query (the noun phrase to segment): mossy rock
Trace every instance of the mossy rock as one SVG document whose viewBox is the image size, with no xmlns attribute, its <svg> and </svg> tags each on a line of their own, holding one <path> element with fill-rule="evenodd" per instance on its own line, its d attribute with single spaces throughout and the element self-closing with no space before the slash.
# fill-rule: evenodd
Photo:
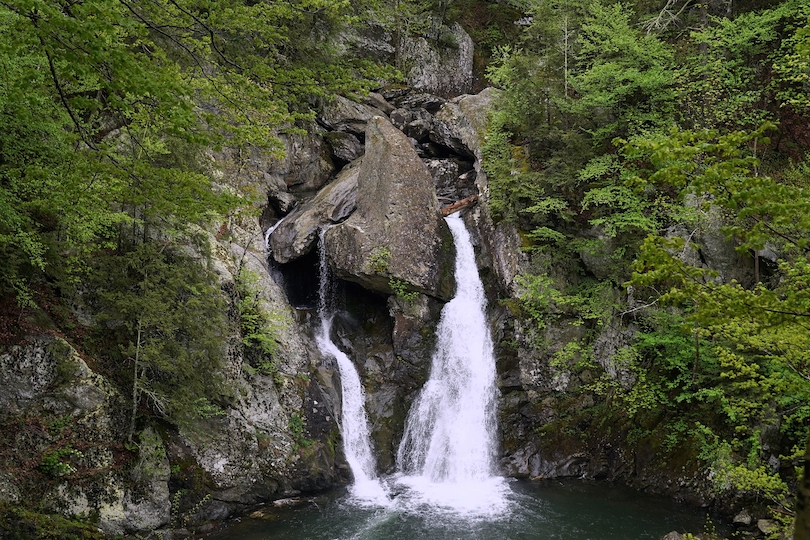
<svg viewBox="0 0 810 540">
<path fill-rule="evenodd" d="M 19 507 L 0 504 L 0 537 L 17 540 L 102 540 L 104 536 L 95 525 L 80 521 L 67 519 L 61 516 L 53 514 L 41 514 Z"/>
</svg>

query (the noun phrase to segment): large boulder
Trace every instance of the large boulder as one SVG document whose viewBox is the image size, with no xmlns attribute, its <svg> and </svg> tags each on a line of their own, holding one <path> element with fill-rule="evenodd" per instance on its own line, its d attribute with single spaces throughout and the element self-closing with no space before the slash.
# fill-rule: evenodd
<svg viewBox="0 0 810 540">
<path fill-rule="evenodd" d="M 339 277 L 356 282 L 371 290 L 387 293 L 392 293 L 391 283 L 401 283 L 409 289 L 443 299 L 450 299 L 454 291 L 452 238 L 448 227 L 441 217 L 432 177 L 406 136 L 382 116 L 370 119 L 366 133 L 366 152 L 358 171 L 357 209 L 347 221 L 328 230 L 325 236 L 327 253 L 331 265 Z"/>
<path fill-rule="evenodd" d="M 341 96 L 337 96 L 332 100 L 324 105 L 318 117 L 318 121 L 330 130 L 357 134 L 361 134 L 366 130 L 366 126 L 369 120 L 375 116 L 386 114 L 374 107 L 356 102 Z"/>
<path fill-rule="evenodd" d="M 440 27 L 438 39 L 430 41 L 424 37 L 405 37 L 400 47 L 400 64 L 412 66 L 406 75 L 408 86 L 422 91 L 445 96 L 454 96 L 471 91 L 473 83 L 473 60 L 474 44 L 470 37 L 457 22 L 450 27 Z"/>
<path fill-rule="evenodd" d="M 280 263 L 286 263 L 308 253 L 316 243 L 319 230 L 327 224 L 337 223 L 345 219 L 354 211 L 356 204 L 358 181 L 358 174 L 360 170 L 360 161 L 351 164 L 342 170 L 335 180 L 322 189 L 313 199 L 301 205 L 292 213 L 274 230 L 269 239 L 269 247 L 275 260 Z"/>
<path fill-rule="evenodd" d="M 481 150 L 489 120 L 489 115 L 493 102 L 497 95 L 497 89 L 487 88 L 475 95 L 462 95 L 444 104 L 436 114 L 437 121 L 430 139 L 437 143 L 452 149 L 457 153 L 474 157 L 480 161 L 481 157 Z"/>
</svg>

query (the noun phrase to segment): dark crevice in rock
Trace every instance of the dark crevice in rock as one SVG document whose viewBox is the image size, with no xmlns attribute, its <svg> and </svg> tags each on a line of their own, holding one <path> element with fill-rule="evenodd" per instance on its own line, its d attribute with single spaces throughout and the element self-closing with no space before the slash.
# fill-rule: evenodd
<svg viewBox="0 0 810 540">
<path fill-rule="evenodd" d="M 290 305 L 297 309 L 316 309 L 318 302 L 320 272 L 318 255 L 315 249 L 285 264 L 278 263 L 274 265 L 283 278 L 279 284 L 283 287 Z"/>
</svg>

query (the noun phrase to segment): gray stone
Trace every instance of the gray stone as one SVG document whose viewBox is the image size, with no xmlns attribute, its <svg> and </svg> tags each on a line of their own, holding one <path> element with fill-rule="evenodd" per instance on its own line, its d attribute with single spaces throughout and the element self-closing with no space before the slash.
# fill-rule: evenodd
<svg viewBox="0 0 810 540">
<path fill-rule="evenodd" d="M 484 261 L 480 266 L 490 266 L 494 272 L 499 288 L 515 299 L 518 294 L 516 280 L 519 273 L 528 272 L 528 255 L 522 249 L 522 239 L 515 225 L 504 220 L 496 226 L 493 221 L 486 205 L 478 203 L 468 214 L 466 219 L 470 220 L 474 225 L 469 228 L 479 236 L 477 243 L 481 249 L 481 255 Z M 486 182 L 484 173 L 479 173 L 476 178 Z"/>
<path fill-rule="evenodd" d="M 455 199 L 454 195 L 456 190 L 456 182 L 459 176 L 459 167 L 458 162 L 448 159 L 425 159 L 424 162 L 430 172 L 435 184 L 438 196 Z"/>
<path fill-rule="evenodd" d="M 0 503 L 18 503 L 20 500 L 20 492 L 15 484 L 13 476 L 8 473 L 0 471 Z"/>
<path fill-rule="evenodd" d="M 6 417 L 20 413 L 30 407 L 40 397 L 42 390 L 52 383 L 56 378 L 57 374 L 56 370 L 59 363 L 67 358 L 59 345 L 68 346 L 65 342 L 36 341 L 30 344 L 13 346 L 7 353 L 0 355 L 0 417 Z"/>
<path fill-rule="evenodd" d="M 496 226 L 493 235 L 493 243 L 496 249 L 495 266 L 496 275 L 500 278 L 501 283 L 505 285 L 506 290 L 514 290 L 515 279 L 528 258 L 521 250 L 522 244 L 522 240 L 517 230 L 512 224 L 504 222 Z"/>
<path fill-rule="evenodd" d="M 339 277 L 356 282 L 369 289 L 391 294 L 390 279 L 404 281 L 410 289 L 444 299 L 451 299 L 454 290 L 452 237 L 445 222 L 441 217 L 432 178 L 405 135 L 394 127 L 387 119 L 379 116 L 370 120 L 366 136 L 366 153 L 359 167 L 357 209 L 348 220 L 328 230 L 325 235 L 327 252 L 331 265 Z"/>
<path fill-rule="evenodd" d="M 282 214 L 288 214 L 299 202 L 297 197 L 291 193 L 281 190 L 268 193 L 268 201 L 275 204 L 275 205 Z"/>
<path fill-rule="evenodd" d="M 168 484 L 169 466 L 161 439 L 149 428 L 140 435 L 139 462 L 126 472 L 114 469 L 115 459 L 112 449 L 124 438 L 128 409 L 121 406 L 121 397 L 116 389 L 103 377 L 93 372 L 70 345 L 62 339 L 42 336 L 14 348 L 0 358 L 0 385 L 6 385 L 0 393 L 0 415 L 35 415 L 47 422 L 56 419 L 69 422 L 70 430 L 62 431 L 60 442 L 68 448 L 86 444 L 87 449 L 62 460 L 66 464 L 94 472 L 79 484 L 69 480 L 57 484 L 45 494 L 40 503 L 43 510 L 59 513 L 69 518 L 93 516 L 105 534 L 114 535 L 154 529 L 169 522 L 170 506 Z M 51 445 L 53 440 L 47 432 L 29 434 L 10 442 L 13 451 L 20 453 L 41 453 Z M 6 475 L 0 475 L 0 500 L 20 501 L 20 488 Z"/>
<path fill-rule="evenodd" d="M 67 388 L 63 392 L 63 396 L 76 408 L 85 411 L 91 411 L 96 409 L 102 405 L 106 400 L 108 396 L 103 390 L 92 384 L 81 384 Z"/>
<path fill-rule="evenodd" d="M 230 508 L 225 502 L 217 500 L 213 500 L 203 506 L 199 513 L 195 517 L 197 522 L 216 521 L 223 521 L 228 518 L 231 514 Z"/>
<path fill-rule="evenodd" d="M 424 109 L 427 113 L 436 114 L 447 101 L 446 99 L 433 94 L 423 93 L 410 93 L 396 99 L 397 107 L 409 109 L 413 110 L 418 109 Z"/>
<path fill-rule="evenodd" d="M 401 129 L 406 135 L 418 143 L 421 143 L 427 141 L 430 135 L 433 123 L 429 118 L 418 118 L 405 124 Z"/>
<path fill-rule="evenodd" d="M 631 388 L 635 384 L 636 376 L 627 362 L 629 359 L 623 355 L 630 354 L 630 346 L 638 329 L 632 326 L 626 328 L 622 327 L 618 318 L 612 318 L 609 324 L 603 327 L 593 344 L 593 359 L 604 368 L 606 373 L 620 384 L 626 390 Z"/>
<path fill-rule="evenodd" d="M 318 116 L 318 121 L 329 129 L 335 131 L 342 131 L 357 134 L 361 134 L 365 131 L 367 123 L 372 117 L 380 115 L 385 116 L 384 112 L 374 107 L 356 102 L 342 96 L 336 96 L 334 100 L 324 105 L 321 112 Z"/>
<path fill-rule="evenodd" d="M 752 523 L 752 517 L 748 509 L 742 509 L 733 519 L 733 523 L 747 526 Z"/>
<path fill-rule="evenodd" d="M 337 47 L 353 57 L 370 59 L 378 62 L 389 63 L 393 61 L 396 51 L 392 41 L 392 35 L 383 24 L 370 21 L 366 25 L 352 25 L 351 31 L 341 33 L 337 38 Z"/>
<path fill-rule="evenodd" d="M 358 138 L 350 133 L 336 131 L 325 134 L 325 138 L 331 149 L 333 157 L 341 161 L 350 162 L 355 160 L 363 155 L 364 149 L 363 145 Z"/>
<path fill-rule="evenodd" d="M 453 96 L 469 92 L 472 88 L 473 78 L 473 41 L 458 23 L 454 23 L 450 28 L 443 27 L 439 29 L 442 39 L 436 41 L 447 44 L 439 47 L 434 40 L 429 41 L 425 38 L 410 36 L 403 38 L 400 48 L 400 63 L 412 66 L 405 75 L 408 86 L 421 91 L 442 96 Z"/>
<path fill-rule="evenodd" d="M 451 149 L 459 154 L 474 157 L 479 161 L 481 160 L 481 150 L 489 120 L 489 112 L 497 95 L 497 90 L 490 88 L 486 88 L 476 95 L 466 95 L 460 96 L 443 105 L 435 116 L 437 121 L 430 139 L 435 142 Z"/>
<path fill-rule="evenodd" d="M 276 507 L 286 507 L 295 506 L 303 503 L 304 501 L 303 499 L 292 497 L 287 497 L 289 498 L 284 498 L 273 501 L 272 505 Z"/>
<path fill-rule="evenodd" d="M 67 342 L 60 338 L 42 336 L 31 340 L 25 344 L 12 347 L 7 353 L 0 355 L 0 419 L 37 410 L 61 416 L 69 415 L 80 420 L 87 418 L 93 422 L 98 421 L 107 422 L 109 400 L 118 394 L 106 379 L 94 373 Z M 109 434 L 105 428 L 104 435 Z"/>
<path fill-rule="evenodd" d="M 337 223 L 345 219 L 355 210 L 358 185 L 358 175 L 361 168 L 360 162 L 354 162 L 342 170 L 339 175 L 310 201 L 301 205 L 280 224 L 270 236 L 270 247 L 273 257 L 277 262 L 286 263 L 308 253 L 316 243 L 319 230 L 326 224 Z"/>
<path fill-rule="evenodd" d="M 758 519 L 757 522 L 757 528 L 764 534 L 769 534 L 773 532 L 777 529 L 777 524 L 774 520 L 764 519 Z"/>
<path fill-rule="evenodd" d="M 744 254 L 737 251 L 735 242 L 727 237 L 720 229 L 729 222 L 723 217 L 721 209 L 715 206 L 710 206 L 703 216 L 702 225 L 697 241 L 703 259 L 708 267 L 718 272 L 723 282 L 737 281 L 747 287 L 753 283 L 754 263 L 752 254 Z"/>
<path fill-rule="evenodd" d="M 660 540 L 681 540 L 683 539 L 683 535 L 682 535 L 676 531 L 671 531 L 665 535 L 660 538 Z"/>
<path fill-rule="evenodd" d="M 777 474 L 781 467 L 781 460 L 777 457 L 772 454 L 769 456 L 768 463 L 773 474 Z"/>
<path fill-rule="evenodd" d="M 390 115 L 390 120 L 393 125 L 398 129 L 402 130 L 406 124 L 416 119 L 417 117 L 416 112 L 408 109 L 402 108 L 396 108 Z"/>
<path fill-rule="evenodd" d="M 390 114 L 396 108 L 388 102 L 381 94 L 374 92 L 370 92 L 365 100 L 365 104 L 380 110 L 386 114 Z"/>
<path fill-rule="evenodd" d="M 475 182 L 477 174 L 472 168 L 472 163 L 454 159 L 444 159 L 429 158 L 423 159 L 434 180 L 438 197 L 442 205 L 457 201 L 477 193 Z"/>
<path fill-rule="evenodd" d="M 213 176 L 223 183 L 247 191 L 254 190 L 260 193 L 266 193 L 269 202 L 273 203 L 283 214 L 289 212 L 298 200 L 291 191 L 302 192 L 318 190 L 331 176 L 336 168 L 331 159 L 330 151 L 315 123 L 311 123 L 306 127 L 307 133 L 278 134 L 281 145 L 281 153 L 271 150 L 254 148 L 248 151 L 229 149 L 210 153 Z"/>
<path fill-rule="evenodd" d="M 683 200 L 685 205 L 694 209 L 696 213 L 696 225 L 688 230 L 680 224 L 669 228 L 666 236 L 670 238 L 679 237 L 685 240 L 684 248 L 674 255 L 687 264 L 700 268 L 707 268 L 717 272 L 716 281 L 726 283 L 734 280 L 747 287 L 754 283 L 754 264 L 753 253 L 739 253 L 735 242 L 724 234 L 721 229 L 727 222 L 722 210 L 703 198 L 690 195 Z"/>
<path fill-rule="evenodd" d="M 123 502 L 125 521 L 124 529 L 128 531 L 152 531 L 170 522 L 171 504 L 168 482 L 170 475 L 170 466 L 162 440 L 152 428 L 148 428 L 139 434 L 138 461 L 129 474 L 135 485 L 126 492 Z M 113 529 L 112 524 L 106 526 L 100 522 L 102 529 Z"/>
<path fill-rule="evenodd" d="M 608 236 L 601 227 L 594 227 L 582 233 L 583 237 L 591 241 L 591 245 L 579 251 L 580 258 L 587 270 L 593 274 L 598 280 L 604 280 L 613 274 L 624 269 L 617 269 L 617 264 L 612 256 L 614 251 L 623 244 L 621 241 L 615 237 Z"/>
<path fill-rule="evenodd" d="M 300 134 L 282 135 L 281 137 L 285 144 L 285 157 L 281 160 L 279 168 L 286 186 L 291 190 L 297 192 L 314 191 L 324 186 L 335 170 L 335 167 L 331 160 L 329 147 L 317 131 L 311 130 L 305 135 Z"/>
<path fill-rule="evenodd" d="M 435 119 L 431 114 L 424 109 L 420 108 L 397 108 L 391 114 L 391 123 L 413 140 L 414 145 L 427 141 L 434 127 Z"/>
</svg>

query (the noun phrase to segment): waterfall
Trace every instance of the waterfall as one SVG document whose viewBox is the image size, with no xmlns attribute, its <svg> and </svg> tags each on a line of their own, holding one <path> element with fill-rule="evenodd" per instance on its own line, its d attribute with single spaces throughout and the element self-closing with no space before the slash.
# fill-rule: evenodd
<svg viewBox="0 0 810 540">
<path fill-rule="evenodd" d="M 276 223 L 268 228 L 265 234 L 264 238 L 265 242 L 265 246 L 269 254 L 271 250 L 270 245 L 270 237 L 272 234 L 282 223 L 291 214 L 287 214 L 276 221 Z"/>
<path fill-rule="evenodd" d="M 432 358 L 429 379 L 414 402 L 407 417 L 404 435 L 397 454 L 397 464 L 405 481 L 431 503 L 478 512 L 496 511 L 505 503 L 503 478 L 494 476 L 496 449 L 496 403 L 497 395 L 495 359 L 486 314 L 486 299 L 476 265 L 469 233 L 459 216 L 445 218 L 453 235 L 456 248 L 455 274 L 457 285 L 456 296 L 443 307 L 437 333 L 437 346 Z"/>
<path fill-rule="evenodd" d="M 331 277 L 324 245 L 325 228 L 319 232 L 319 254 L 320 274 L 318 310 L 320 321 L 320 326 L 316 339 L 319 348 L 323 354 L 333 357 L 337 362 L 340 375 L 342 400 L 342 415 L 341 430 L 346 458 L 354 477 L 354 483 L 351 488 L 352 494 L 361 501 L 377 504 L 388 504 L 388 498 L 376 474 L 374 456 L 370 440 L 368 422 L 365 410 L 365 394 L 358 373 L 350 359 L 332 341 L 330 335 L 334 315 L 331 303 Z"/>
</svg>

